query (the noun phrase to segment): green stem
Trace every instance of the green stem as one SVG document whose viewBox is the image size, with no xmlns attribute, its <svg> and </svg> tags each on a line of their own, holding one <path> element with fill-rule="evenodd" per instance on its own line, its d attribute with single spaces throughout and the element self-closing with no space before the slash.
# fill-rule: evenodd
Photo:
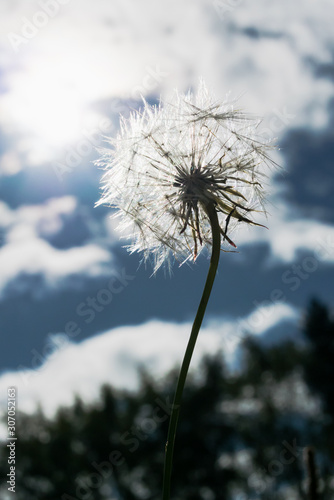
<svg viewBox="0 0 334 500">
<path fill-rule="evenodd" d="M 220 230 L 217 213 L 213 204 L 206 207 L 210 221 L 212 230 L 212 251 L 209 269 L 205 285 L 202 296 L 193 325 L 188 343 L 183 360 L 178 380 L 172 408 L 165 451 L 165 461 L 163 483 L 163 500 L 170 500 L 170 486 L 172 469 L 174 445 L 181 401 L 190 363 L 197 339 L 211 292 L 219 262 L 221 241 Z"/>
</svg>

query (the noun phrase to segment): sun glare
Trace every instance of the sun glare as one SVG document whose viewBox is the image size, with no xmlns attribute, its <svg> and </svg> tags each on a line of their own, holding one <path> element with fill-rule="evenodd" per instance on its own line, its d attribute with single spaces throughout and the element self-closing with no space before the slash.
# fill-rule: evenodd
<svg viewBox="0 0 334 500">
<path fill-rule="evenodd" d="M 48 156 L 52 157 L 54 151 L 62 149 L 66 146 L 80 140 L 86 127 L 94 127 L 101 116 L 89 108 L 93 97 L 87 93 L 87 79 L 91 80 L 91 90 L 94 85 L 94 79 L 87 68 L 71 57 L 56 60 L 44 57 L 35 59 L 25 68 L 19 72 L 13 73 L 11 79 L 11 90 L 3 101 L 2 108 L 5 114 L 9 131 L 20 134 L 22 149 L 30 149 L 29 155 L 42 160 Z"/>
<path fill-rule="evenodd" d="M 25 133 L 29 132 L 48 145 L 53 146 L 59 146 L 76 138 L 80 132 L 80 123 L 85 104 L 82 100 L 77 88 L 66 76 L 60 73 L 59 68 L 48 63 L 37 71 L 29 70 L 16 79 L 12 94 L 12 102 L 8 103 L 10 107 L 10 113 L 17 123 L 21 132 Z"/>
<path fill-rule="evenodd" d="M 158 86 L 158 80 L 154 78 L 155 67 L 146 67 L 144 75 L 138 61 L 130 65 L 125 63 L 131 56 L 126 52 L 131 49 L 109 45 L 105 50 L 98 45 L 90 46 L 85 39 L 78 38 L 77 43 L 56 39 L 52 33 L 45 41 L 43 49 L 31 46 L 20 62 L 19 68 L 6 74 L 7 93 L 0 95 L 0 110 L 2 121 L 6 126 L 6 132 L 16 137 L 17 145 L 16 151 L 25 155 L 27 165 L 36 166 L 64 156 L 64 152 L 78 144 L 85 139 L 87 130 L 89 135 L 100 133 L 101 138 L 105 130 L 101 124 L 106 123 L 106 115 L 93 107 L 96 103 L 110 99 L 125 99 L 133 96 L 133 89 L 137 99 L 141 92 L 145 94 L 145 84 L 148 74 L 150 85 Z M 109 110 L 115 105 L 111 102 Z M 107 107 L 104 112 L 108 114 Z"/>
</svg>

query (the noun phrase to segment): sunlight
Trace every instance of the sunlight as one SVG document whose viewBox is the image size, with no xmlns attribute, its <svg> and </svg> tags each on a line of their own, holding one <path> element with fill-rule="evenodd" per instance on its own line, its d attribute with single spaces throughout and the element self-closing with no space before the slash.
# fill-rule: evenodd
<svg viewBox="0 0 334 500">
<path fill-rule="evenodd" d="M 8 113 L 15 119 L 21 133 L 32 135 L 41 140 L 45 146 L 58 147 L 74 140 L 79 136 L 85 105 L 87 104 L 80 94 L 78 87 L 71 77 L 72 75 L 64 74 L 58 64 L 54 64 L 50 61 L 44 61 L 42 65 L 33 67 L 24 73 L 19 75 L 15 79 L 13 90 L 7 100 Z"/>
<path fill-rule="evenodd" d="M 23 70 L 11 74 L 11 91 L 2 99 L 1 108 L 7 122 L 7 130 L 21 135 L 20 149 L 27 152 L 33 163 L 38 164 L 44 160 L 52 158 L 54 152 L 81 139 L 86 128 L 97 127 L 102 116 L 90 108 L 91 103 L 95 100 L 98 94 L 98 77 L 84 59 L 75 57 L 73 53 L 66 54 L 62 51 L 61 58 L 45 54 L 41 56 L 32 58 Z"/>
<path fill-rule="evenodd" d="M 105 121 L 110 112 L 119 112 L 118 101 L 135 97 L 137 100 L 140 93 L 146 94 L 146 81 L 149 76 L 150 90 L 159 84 L 159 71 L 155 77 L 156 66 L 145 66 L 143 71 L 139 62 L 128 65 L 124 62 L 130 59 L 131 47 L 123 47 L 121 51 L 118 46 L 110 46 L 106 49 L 101 49 L 99 45 L 90 46 L 84 38 L 71 45 L 65 40 L 56 43 L 52 34 L 45 42 L 44 47 L 37 52 L 34 48 L 25 55 L 19 66 L 6 75 L 6 83 L 10 91 L 0 95 L 0 112 L 2 121 L 6 127 L 6 131 L 16 139 L 16 151 L 24 156 L 26 165 L 38 166 L 64 156 L 68 150 L 81 143 L 87 136 L 102 137 L 105 132 Z M 104 105 L 103 111 L 99 111 L 98 104 L 109 100 L 110 107 Z"/>
</svg>

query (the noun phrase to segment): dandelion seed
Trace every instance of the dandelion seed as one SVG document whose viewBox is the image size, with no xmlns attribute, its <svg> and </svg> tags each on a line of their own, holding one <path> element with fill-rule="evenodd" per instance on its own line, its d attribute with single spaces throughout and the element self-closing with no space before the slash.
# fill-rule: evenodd
<svg viewBox="0 0 334 500">
<path fill-rule="evenodd" d="M 207 209 L 208 205 L 213 205 L 218 215 L 219 224 L 226 250 L 237 247 L 230 235 L 238 223 L 261 225 L 253 220 L 253 216 L 259 209 L 263 211 L 263 197 L 261 165 L 268 160 L 269 145 L 261 142 L 257 137 L 257 121 L 236 109 L 228 101 L 218 105 L 210 98 L 205 85 L 201 83 L 196 97 L 191 94 L 181 95 L 176 92 L 172 103 L 161 103 L 157 107 L 151 106 L 144 100 L 144 111 L 133 113 L 128 120 L 122 120 L 120 132 L 115 140 L 110 140 L 114 150 L 104 150 L 99 165 L 103 165 L 107 170 L 103 178 L 103 194 L 98 204 L 106 204 L 117 209 L 117 216 L 121 218 L 120 229 L 132 234 L 132 242 L 128 247 L 130 252 L 143 252 L 144 260 L 153 257 L 154 272 L 163 264 L 170 266 L 173 258 L 182 263 L 190 258 L 196 259 L 204 248 L 211 245 L 211 227 Z"/>
</svg>

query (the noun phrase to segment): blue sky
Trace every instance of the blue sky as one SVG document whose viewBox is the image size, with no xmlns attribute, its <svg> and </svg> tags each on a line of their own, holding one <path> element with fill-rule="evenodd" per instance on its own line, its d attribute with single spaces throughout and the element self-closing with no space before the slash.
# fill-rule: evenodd
<svg viewBox="0 0 334 500">
<path fill-rule="evenodd" d="M 303 310 L 313 295 L 332 305 L 334 300 L 333 281 L 334 244 L 333 209 L 334 37 L 332 27 L 334 5 L 328 0 L 306 0 L 265 2 L 261 0 L 123 1 L 44 0 L 25 2 L 2 1 L 0 15 L 0 326 L 2 346 L 0 353 L 0 385 L 3 398 L 7 385 L 18 385 L 22 409 L 32 409 L 38 399 L 51 411 L 61 402 L 70 403 L 74 390 L 89 398 L 94 397 L 98 384 L 108 381 L 122 387 L 136 387 L 136 364 L 143 363 L 159 376 L 181 360 L 208 266 L 208 259 L 200 257 L 193 266 L 174 267 L 171 278 L 160 271 L 152 278 L 152 268 L 140 266 L 140 255 L 127 255 L 107 207 L 93 208 L 100 195 L 101 171 L 92 163 L 98 156 L 96 148 L 103 145 L 103 137 L 117 134 L 120 113 L 127 116 L 131 110 L 141 108 L 141 95 L 154 104 L 160 95 L 167 101 L 175 88 L 183 92 L 196 87 L 201 76 L 218 99 L 238 98 L 241 107 L 264 118 L 259 128 L 263 138 L 274 137 L 280 149 L 272 154 L 283 169 L 268 173 L 268 231 L 260 227 L 238 232 L 234 238 L 240 253 L 223 254 L 193 367 L 203 353 L 221 349 L 232 363 L 236 346 L 246 331 L 270 341 L 297 334 Z"/>
</svg>

